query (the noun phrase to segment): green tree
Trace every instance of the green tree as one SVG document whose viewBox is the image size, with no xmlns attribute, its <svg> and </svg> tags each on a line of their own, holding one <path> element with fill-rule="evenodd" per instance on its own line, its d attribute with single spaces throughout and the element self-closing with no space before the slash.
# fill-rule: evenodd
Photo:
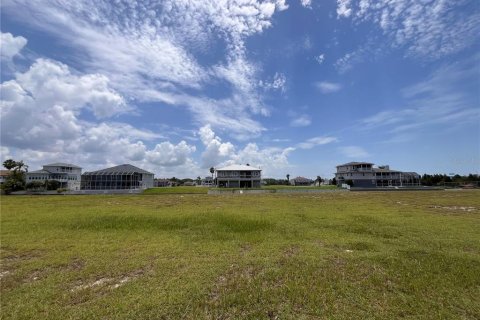
<svg viewBox="0 0 480 320">
<path fill-rule="evenodd" d="M 16 167 L 17 163 L 17 162 L 12 159 L 8 159 L 3 162 L 3 166 L 8 170 L 11 170 Z"/>
<path fill-rule="evenodd" d="M 3 162 L 4 167 L 10 171 L 10 173 L 7 177 L 5 181 L 1 186 L 5 193 L 5 194 L 9 194 L 14 191 L 25 190 L 25 173 L 28 172 L 28 166 L 22 161 L 15 161 L 12 159 L 8 159 Z"/>
<path fill-rule="evenodd" d="M 289 179 L 290 181 L 290 174 L 287 174 L 286 177 L 286 184 L 289 185 L 290 184 Z"/>
<path fill-rule="evenodd" d="M 26 184 L 26 189 L 29 190 L 39 190 L 44 189 L 45 185 L 43 182 L 39 181 L 33 181 Z"/>
<path fill-rule="evenodd" d="M 331 182 L 332 185 L 337 185 L 337 182 L 335 177 L 334 177 Z"/>
<path fill-rule="evenodd" d="M 44 185 L 46 190 L 56 190 L 60 188 L 61 188 L 61 182 L 54 180 L 46 180 Z"/>
</svg>

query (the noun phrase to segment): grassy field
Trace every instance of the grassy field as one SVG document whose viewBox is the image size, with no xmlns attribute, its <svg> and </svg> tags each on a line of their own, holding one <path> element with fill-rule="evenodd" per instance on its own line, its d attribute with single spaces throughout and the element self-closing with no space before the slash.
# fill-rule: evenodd
<svg viewBox="0 0 480 320">
<path fill-rule="evenodd" d="M 207 194 L 210 188 L 206 187 L 186 186 L 180 186 L 176 187 L 160 187 L 147 189 L 142 193 L 151 195 L 154 194 Z M 338 187 L 330 185 L 318 187 L 310 186 L 297 186 L 275 185 L 265 186 L 259 189 L 273 190 L 286 189 L 298 190 L 313 189 L 321 190 L 336 189 Z M 219 190 L 242 190 L 239 188 L 222 188 Z M 210 189 L 216 189 L 215 187 Z"/>
<path fill-rule="evenodd" d="M 290 189 L 294 190 L 303 189 L 313 189 L 320 190 L 327 189 L 325 190 L 332 189 L 337 189 L 337 186 L 331 185 L 327 185 L 318 187 L 314 186 L 300 186 L 282 185 L 270 185 L 266 186 L 263 186 L 262 189 L 273 189 L 277 190 L 282 189 Z"/>
<path fill-rule="evenodd" d="M 303 194 L 276 194 L 232 196 L 211 196 L 199 194 L 177 194 L 98 196 L 1 196 L 1 318 L 6 319 L 398 319 L 480 319 L 480 191 L 459 191 L 399 192 L 358 192 Z"/>
<path fill-rule="evenodd" d="M 161 187 L 151 188 L 144 191 L 143 194 L 147 194 L 151 195 L 158 194 L 207 194 L 209 188 L 205 187 L 187 186 L 179 186 L 175 187 Z"/>
</svg>

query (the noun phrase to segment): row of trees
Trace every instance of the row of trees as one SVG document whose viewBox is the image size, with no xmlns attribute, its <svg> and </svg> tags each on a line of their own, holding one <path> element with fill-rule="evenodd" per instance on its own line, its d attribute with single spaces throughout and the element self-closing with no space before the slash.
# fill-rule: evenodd
<svg viewBox="0 0 480 320">
<path fill-rule="evenodd" d="M 436 174 L 432 175 L 428 174 L 424 174 L 421 178 L 421 184 L 426 186 L 430 186 L 441 185 L 447 183 L 451 183 L 466 184 L 480 181 L 480 176 L 477 174 L 471 174 L 463 176 L 459 175 L 450 176 L 443 174 Z"/>
</svg>

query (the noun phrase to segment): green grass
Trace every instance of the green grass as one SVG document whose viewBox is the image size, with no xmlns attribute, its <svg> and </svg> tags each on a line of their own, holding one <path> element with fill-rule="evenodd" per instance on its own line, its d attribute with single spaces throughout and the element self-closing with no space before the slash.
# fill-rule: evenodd
<svg viewBox="0 0 480 320">
<path fill-rule="evenodd" d="M 147 189 L 142 193 L 150 195 L 155 194 L 207 194 L 209 189 L 217 189 L 215 188 L 202 187 L 190 186 L 180 186 L 176 187 L 159 187 Z M 309 190 L 313 189 L 318 190 L 322 190 L 337 189 L 337 186 L 323 186 L 319 187 L 309 186 L 297 186 L 275 185 L 267 186 L 257 189 L 276 190 L 282 189 L 303 190 Z M 220 188 L 220 190 L 245 190 L 240 188 Z"/>
<path fill-rule="evenodd" d="M 399 319 L 480 319 L 480 192 L 475 190 L 458 191 L 406 192 L 361 192 L 298 194 L 233 195 L 171 194 L 70 196 L 1 196 L 1 317 L 5 319 Z"/>
<path fill-rule="evenodd" d="M 324 190 L 337 189 L 337 187 L 333 185 L 327 185 L 316 187 L 318 186 L 301 186 L 281 185 L 269 185 L 267 186 L 263 186 L 262 189 L 273 189 L 277 190 L 282 189 L 305 190 L 312 190 L 310 189 L 319 190 Z"/>
<path fill-rule="evenodd" d="M 144 194 L 207 194 L 209 188 L 205 187 L 187 186 L 178 186 L 176 187 L 159 187 L 147 189 L 142 193 Z"/>
</svg>

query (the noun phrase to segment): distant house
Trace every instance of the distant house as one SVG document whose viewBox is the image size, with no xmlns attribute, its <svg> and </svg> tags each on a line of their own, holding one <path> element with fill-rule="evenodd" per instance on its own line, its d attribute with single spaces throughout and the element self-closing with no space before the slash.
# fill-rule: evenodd
<svg viewBox="0 0 480 320">
<path fill-rule="evenodd" d="M 154 179 L 154 187 L 170 187 L 172 186 L 172 182 L 168 179 Z"/>
<path fill-rule="evenodd" d="M 290 179 L 290 184 L 294 186 L 310 186 L 315 182 L 312 180 L 304 177 L 300 177 L 300 176 L 293 179 Z"/>
<path fill-rule="evenodd" d="M 80 190 L 81 184 L 81 174 L 82 168 L 78 166 L 72 164 L 64 163 L 53 163 L 51 164 L 43 165 L 43 169 L 34 171 L 27 172 L 25 175 L 26 183 L 37 181 L 39 182 L 52 181 L 59 181 L 61 188 L 65 188 L 71 190 Z"/>
<path fill-rule="evenodd" d="M 10 175 L 11 171 L 9 170 L 0 170 L 0 184 L 3 184 L 6 180 L 9 175 Z"/>
<path fill-rule="evenodd" d="M 183 186 L 196 186 L 196 182 L 192 181 L 185 181 L 183 184 Z"/>
<path fill-rule="evenodd" d="M 375 167 L 373 163 L 365 162 L 350 162 L 348 163 L 337 166 L 337 171 L 335 174 L 337 185 L 341 185 L 348 182 L 350 180 L 353 184 L 354 187 L 390 187 L 419 186 L 421 177 L 415 172 L 404 172 L 396 170 L 391 170 L 388 165 Z"/>
<path fill-rule="evenodd" d="M 82 175 L 81 184 L 81 190 L 107 190 L 130 189 L 143 189 L 152 188 L 154 184 L 154 174 L 129 164 L 125 164 L 91 172 L 86 172 Z"/>
<path fill-rule="evenodd" d="M 221 168 L 215 168 L 215 183 L 217 187 L 236 188 L 261 188 L 261 169 L 252 166 L 248 165 L 232 165 Z"/>
<path fill-rule="evenodd" d="M 201 180 L 201 186 L 205 186 L 207 187 L 212 186 L 214 185 L 214 181 L 212 177 L 210 176 L 209 176 L 205 177 L 205 178 Z"/>
</svg>

